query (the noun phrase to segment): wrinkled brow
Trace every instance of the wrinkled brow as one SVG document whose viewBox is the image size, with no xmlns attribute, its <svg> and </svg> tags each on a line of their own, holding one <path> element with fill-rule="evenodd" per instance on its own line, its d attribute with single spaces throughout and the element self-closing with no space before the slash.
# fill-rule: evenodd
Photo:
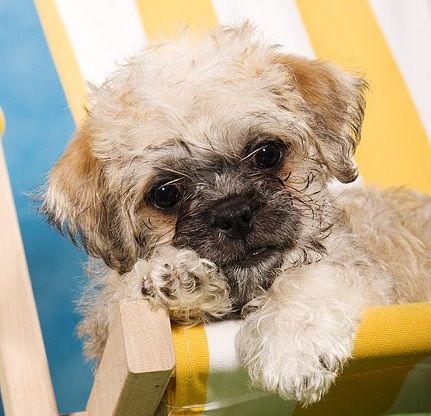
<svg viewBox="0 0 431 416">
<path fill-rule="evenodd" d="M 174 139 L 169 139 L 158 145 L 150 145 L 145 148 L 142 155 L 145 159 L 151 162 L 156 166 L 162 164 L 171 163 L 177 160 L 187 159 L 188 160 L 198 160 L 202 161 L 206 160 L 210 161 L 219 158 L 241 158 L 233 149 L 217 149 L 210 141 L 201 143 L 187 141 L 181 138 L 176 138 Z"/>
</svg>

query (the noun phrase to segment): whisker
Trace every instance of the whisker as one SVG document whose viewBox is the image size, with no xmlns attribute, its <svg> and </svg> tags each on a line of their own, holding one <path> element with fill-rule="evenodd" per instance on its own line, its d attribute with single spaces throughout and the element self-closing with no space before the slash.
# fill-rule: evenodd
<svg viewBox="0 0 431 416">
<path fill-rule="evenodd" d="M 186 177 L 191 180 L 193 179 L 188 175 L 182 172 L 177 171 L 177 170 L 165 167 L 164 167 L 159 168 L 163 171 L 166 171 L 184 177 Z"/>
</svg>

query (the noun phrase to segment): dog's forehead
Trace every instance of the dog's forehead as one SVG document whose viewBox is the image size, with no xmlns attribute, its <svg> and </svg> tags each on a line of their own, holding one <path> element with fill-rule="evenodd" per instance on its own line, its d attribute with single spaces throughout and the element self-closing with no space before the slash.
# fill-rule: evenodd
<svg viewBox="0 0 431 416">
<path fill-rule="evenodd" d="M 250 39 L 243 39 L 235 50 L 229 50 L 228 45 L 215 49 L 207 53 L 195 51 L 191 56 L 176 44 L 163 53 L 148 53 L 138 57 L 120 71 L 95 97 L 97 101 L 93 113 L 94 119 L 99 121 L 95 143 L 95 153 L 103 158 L 113 149 L 139 154 L 149 147 L 159 146 L 170 140 L 180 139 L 191 145 L 212 147 L 222 152 L 239 151 L 247 138 L 247 131 L 286 117 L 286 112 L 279 107 L 280 91 L 286 92 L 286 72 L 272 62 L 273 50 L 262 44 L 250 45 Z"/>
<path fill-rule="evenodd" d="M 193 146 L 209 146 L 221 151 L 236 150 L 243 145 L 242 139 L 246 139 L 248 131 L 258 128 L 260 124 L 269 123 L 276 116 L 279 109 L 270 90 L 260 80 L 251 78 L 236 79 L 228 72 L 217 78 L 209 78 L 201 82 L 195 82 L 192 78 L 174 84 L 170 83 L 146 90 L 142 97 L 142 106 L 145 106 L 146 114 L 135 126 L 137 135 L 132 140 L 137 149 L 156 144 L 162 145 L 167 141 L 178 138 Z"/>
<path fill-rule="evenodd" d="M 104 117 L 98 136 L 103 147 L 102 151 L 116 149 L 125 149 L 129 153 L 139 154 L 149 148 L 156 146 L 163 146 L 167 143 L 180 140 L 194 147 L 208 147 L 221 152 L 239 152 L 254 131 L 271 129 L 281 125 L 280 120 L 287 118 L 275 101 L 271 92 L 256 84 L 256 80 L 248 79 L 233 81 L 227 77 L 226 82 L 210 80 L 211 85 L 200 85 L 191 83 L 147 88 L 143 94 L 137 94 L 131 105 L 126 105 L 119 112 L 121 117 L 109 118 Z"/>
</svg>

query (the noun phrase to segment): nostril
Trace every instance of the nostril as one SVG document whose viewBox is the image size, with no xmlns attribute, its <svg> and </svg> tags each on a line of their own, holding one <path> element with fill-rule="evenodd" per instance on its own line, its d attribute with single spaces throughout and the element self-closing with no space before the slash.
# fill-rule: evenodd
<svg viewBox="0 0 431 416">
<path fill-rule="evenodd" d="M 229 230 L 231 227 L 231 222 L 224 218 L 218 218 L 216 222 L 217 227 L 220 229 L 225 230 Z"/>
<path fill-rule="evenodd" d="M 252 208 L 243 198 L 227 199 L 214 207 L 211 214 L 212 218 L 211 222 L 214 227 L 221 231 L 229 237 L 233 239 L 244 239 L 250 232 L 252 228 L 251 223 L 254 213 Z"/>
<path fill-rule="evenodd" d="M 241 216 L 241 218 L 242 222 L 247 224 L 251 221 L 253 214 L 251 209 L 249 206 L 245 206 L 247 207 L 244 207 L 244 211 Z"/>
</svg>

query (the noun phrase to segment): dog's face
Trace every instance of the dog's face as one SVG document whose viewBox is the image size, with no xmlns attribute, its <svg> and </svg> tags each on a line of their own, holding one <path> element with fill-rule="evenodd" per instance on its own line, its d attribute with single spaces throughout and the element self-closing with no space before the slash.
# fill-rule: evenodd
<svg viewBox="0 0 431 416">
<path fill-rule="evenodd" d="M 78 236 L 89 253 L 104 260 L 108 266 L 122 273 L 130 270 L 139 258 L 150 258 L 158 246 L 169 244 L 179 248 L 189 248 L 215 263 L 228 278 L 232 296 L 239 305 L 249 301 L 256 288 L 269 286 L 283 259 L 290 255 L 292 265 L 305 262 L 324 251 L 324 240 L 331 225 L 331 206 L 327 197 L 326 184 L 332 177 L 346 183 L 356 179 L 356 170 L 351 160 L 358 139 L 363 113 L 363 81 L 324 63 L 281 54 L 258 39 L 249 24 L 238 28 L 217 28 L 202 40 L 192 41 L 185 39 L 148 48 L 143 54 L 134 58 L 94 93 L 94 103 L 89 116 L 52 172 L 44 206 L 51 221 L 74 238 Z"/>
</svg>

